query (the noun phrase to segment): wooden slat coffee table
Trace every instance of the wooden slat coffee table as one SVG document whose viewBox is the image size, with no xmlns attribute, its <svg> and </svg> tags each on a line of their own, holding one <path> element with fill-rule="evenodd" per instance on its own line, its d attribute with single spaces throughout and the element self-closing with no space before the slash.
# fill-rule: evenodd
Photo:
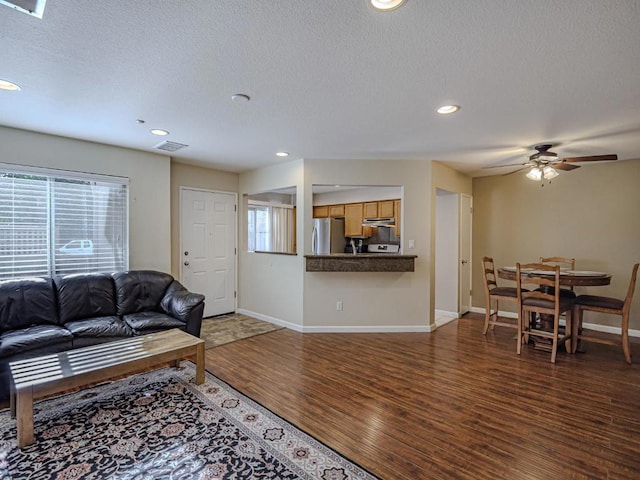
<svg viewBox="0 0 640 480">
<path fill-rule="evenodd" d="M 11 416 L 17 418 L 17 439 L 20 449 L 34 443 L 33 424 L 33 402 L 38 398 L 63 392 L 70 389 L 82 387 L 109 379 L 160 366 L 168 362 L 178 367 L 182 358 L 195 358 L 196 368 L 195 384 L 202 384 L 205 379 L 204 356 L 205 341 L 177 329 L 135 337 L 126 339 L 10 363 L 10 368 L 12 377 L 10 402 Z"/>
</svg>

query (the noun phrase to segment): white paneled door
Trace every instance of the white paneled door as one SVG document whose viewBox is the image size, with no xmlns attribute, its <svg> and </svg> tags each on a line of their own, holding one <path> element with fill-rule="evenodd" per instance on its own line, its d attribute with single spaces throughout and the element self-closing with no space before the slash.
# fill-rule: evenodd
<svg viewBox="0 0 640 480">
<path fill-rule="evenodd" d="M 213 316 L 235 311 L 236 260 L 236 194 L 181 188 L 181 282 L 191 291 L 206 295 L 204 316 Z"/>
</svg>

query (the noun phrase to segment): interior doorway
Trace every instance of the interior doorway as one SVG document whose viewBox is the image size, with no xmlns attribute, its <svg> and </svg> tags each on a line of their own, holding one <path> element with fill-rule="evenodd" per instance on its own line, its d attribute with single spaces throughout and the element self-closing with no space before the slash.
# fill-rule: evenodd
<svg viewBox="0 0 640 480">
<path fill-rule="evenodd" d="M 437 188 L 436 191 L 435 274 L 435 322 L 438 327 L 468 312 L 471 307 L 471 269 L 472 261 L 471 256 L 472 196 Z"/>
<path fill-rule="evenodd" d="M 235 312 L 236 308 L 236 251 L 237 197 L 235 193 L 220 192 L 181 187 L 180 247 L 181 275 L 181 282 L 191 291 L 205 295 L 205 317 Z"/>
</svg>

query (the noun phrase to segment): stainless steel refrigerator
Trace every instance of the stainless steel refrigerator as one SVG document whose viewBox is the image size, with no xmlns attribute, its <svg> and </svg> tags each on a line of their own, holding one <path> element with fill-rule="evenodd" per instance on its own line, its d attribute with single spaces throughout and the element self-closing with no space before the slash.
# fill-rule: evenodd
<svg viewBox="0 0 640 480">
<path fill-rule="evenodd" d="M 346 242 L 345 235 L 345 220 L 341 218 L 313 218 L 312 245 L 312 254 L 344 253 Z"/>
</svg>

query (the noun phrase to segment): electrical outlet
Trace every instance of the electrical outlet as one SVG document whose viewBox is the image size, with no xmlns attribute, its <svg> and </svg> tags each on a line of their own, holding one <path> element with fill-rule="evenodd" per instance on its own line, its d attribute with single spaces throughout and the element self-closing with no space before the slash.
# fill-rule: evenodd
<svg viewBox="0 0 640 480">
<path fill-rule="evenodd" d="M 342 311 L 343 309 L 343 302 L 341 301 L 337 301 L 336 306 L 336 310 L 338 311 Z"/>
</svg>

